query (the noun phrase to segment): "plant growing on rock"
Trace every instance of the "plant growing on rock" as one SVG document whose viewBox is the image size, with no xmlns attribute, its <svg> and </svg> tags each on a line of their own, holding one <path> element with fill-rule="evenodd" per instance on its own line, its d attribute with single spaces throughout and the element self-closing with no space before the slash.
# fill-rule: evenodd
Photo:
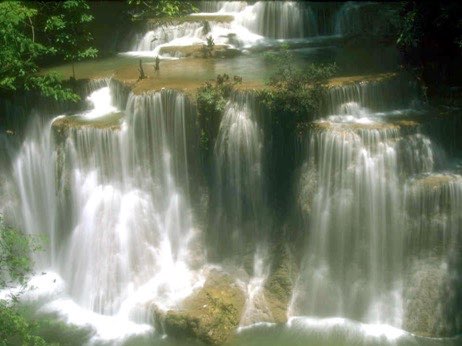
<svg viewBox="0 0 462 346">
<path fill-rule="evenodd" d="M 272 160 L 269 178 L 272 182 L 271 198 L 275 203 L 274 208 L 281 217 L 288 211 L 287 207 L 290 203 L 292 175 L 296 167 L 297 138 L 306 132 L 311 121 L 319 117 L 324 96 L 327 90 L 327 83 L 336 71 L 336 65 L 332 64 L 326 65 L 312 64 L 302 68 L 298 66 L 294 54 L 290 52 L 287 46 L 283 46 L 280 52 L 266 54 L 268 62 L 274 66 L 274 71 L 265 88 L 259 92 L 258 96 L 262 103 L 267 107 L 269 115 L 267 132 L 271 145 Z"/>
<path fill-rule="evenodd" d="M 16 230 L 4 225 L 2 216 L 0 214 L 0 289 L 7 288 L 17 284 L 24 285 L 32 268 L 33 264 L 30 258 L 30 251 L 39 250 L 38 242 Z M 16 304 L 17 300 L 17 296 L 13 296 L 10 301 L 0 300 L 0 345 L 10 345 L 14 344 L 29 345 L 46 345 L 45 341 L 34 334 L 35 330 L 35 325 L 27 321 L 18 311 Z"/>
<path fill-rule="evenodd" d="M 212 57 L 212 55 L 214 48 L 215 44 L 214 40 L 212 36 L 208 36 L 206 39 L 206 44 L 202 46 L 203 57 L 205 58 Z"/>
<path fill-rule="evenodd" d="M 297 130 L 299 132 L 305 129 L 310 121 L 318 117 L 321 109 L 323 96 L 327 90 L 327 81 L 333 76 L 337 69 L 336 64 L 311 64 L 303 69 L 297 66 L 294 54 L 290 52 L 287 46 L 283 46 L 281 53 L 271 53 L 266 55 L 269 62 L 275 65 L 274 73 L 271 76 L 266 88 L 261 91 L 259 95 L 264 104 L 269 108 L 275 126 L 281 126 L 290 132 Z"/>
<path fill-rule="evenodd" d="M 197 94 L 197 105 L 199 126 L 201 131 L 200 140 L 200 144 L 207 157 L 210 152 L 217 135 L 220 122 L 226 104 L 232 92 L 237 84 L 241 83 L 242 79 L 241 77 L 235 76 L 232 81 L 227 73 L 222 75 L 218 75 L 214 82 L 206 82 L 205 85 L 199 88 Z"/>
</svg>

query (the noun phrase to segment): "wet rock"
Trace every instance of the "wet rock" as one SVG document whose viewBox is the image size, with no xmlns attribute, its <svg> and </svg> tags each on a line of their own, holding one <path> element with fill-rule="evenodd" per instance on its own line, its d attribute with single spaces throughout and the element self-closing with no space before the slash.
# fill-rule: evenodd
<svg viewBox="0 0 462 346">
<path fill-rule="evenodd" d="M 193 44 L 195 45 L 175 46 L 165 46 L 160 49 L 160 54 L 165 55 L 167 54 L 171 56 L 180 57 L 191 57 L 200 58 L 204 57 L 204 49 L 205 45 L 201 44 Z M 232 57 L 238 55 L 239 51 L 235 49 L 231 48 L 227 45 L 223 45 L 215 44 L 211 53 L 212 57 Z"/>
<path fill-rule="evenodd" d="M 87 119 L 83 117 L 77 116 L 66 116 L 57 118 L 52 124 L 53 129 L 57 132 L 66 132 L 69 128 L 73 128 L 77 129 L 84 128 L 109 129 L 116 130 L 120 129 L 120 119 L 124 116 L 122 112 L 117 112 L 95 119 Z"/>
<path fill-rule="evenodd" d="M 224 343 L 231 338 L 238 326 L 245 302 L 245 296 L 242 290 L 230 276 L 216 270 L 212 270 L 203 287 L 194 293 L 184 301 L 180 310 L 170 310 L 166 312 L 154 311 L 156 327 L 161 328 L 167 335 L 177 337 L 189 337 L 196 338 L 208 344 L 215 345 L 219 345 Z"/>
<path fill-rule="evenodd" d="M 291 298 L 292 292 L 296 277 L 297 267 L 292 253 L 287 245 L 280 245 L 277 250 L 280 255 L 279 257 L 278 255 L 273 263 L 273 270 L 265 284 L 264 295 L 272 316 L 272 322 L 277 323 L 285 323 L 287 320 L 287 309 Z"/>
<path fill-rule="evenodd" d="M 441 307 L 443 288 L 443 283 L 446 277 L 446 269 L 435 260 L 433 263 L 427 261 L 414 264 L 411 275 L 407 280 L 404 297 L 404 307 L 403 328 L 408 331 L 421 336 L 431 337 L 440 336 L 439 327 L 442 321 L 442 305 Z"/>
</svg>

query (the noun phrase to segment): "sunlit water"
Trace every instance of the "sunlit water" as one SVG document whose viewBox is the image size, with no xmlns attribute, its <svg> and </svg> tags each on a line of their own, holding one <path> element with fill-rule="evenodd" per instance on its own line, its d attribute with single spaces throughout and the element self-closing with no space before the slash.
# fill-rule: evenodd
<svg viewBox="0 0 462 346">
<path fill-rule="evenodd" d="M 293 289 L 286 324 L 275 325 L 263 292 L 271 270 L 271 230 L 273 222 L 269 208 L 265 149 L 267 116 L 250 93 L 233 94 L 217 126 L 218 134 L 211 148 L 210 194 L 200 195 L 204 178 L 199 174 L 201 161 L 196 111 L 184 94 L 167 90 L 119 99 L 118 86 L 110 83 L 94 88 L 87 97 L 88 109 L 78 114 L 45 121 L 34 118 L 20 146 L 2 135 L 0 143 L 8 143 L 0 155 L 11 167 L 1 174 L 11 174 L 0 192 L 11 199 L 0 210 L 29 234 L 46 234 L 48 241 L 43 252 L 36 254 L 36 272 L 21 303 L 39 316 L 50 316 L 86 332 L 75 344 L 180 345 L 193 342 L 164 337 L 153 328 L 153 309 L 177 309 L 183 299 L 202 286 L 211 267 L 248 273 L 236 277 L 247 298 L 233 345 L 458 345 L 461 338 L 436 339 L 417 337 L 405 331 L 422 322 L 409 317 L 425 293 L 418 288 L 434 279 L 442 281 L 449 306 L 457 297 L 458 267 L 452 263 L 460 244 L 462 176 L 444 170 L 437 158 L 441 150 L 420 127 L 395 125 L 394 120 L 412 118 L 423 111 L 413 99 L 418 95 L 412 83 L 398 78 L 389 81 L 365 82 L 332 88 L 324 101 L 324 116 L 314 122 L 311 132 L 301 139 L 302 165 L 295 182 L 297 203 L 303 219 L 300 267 Z M 253 81 L 265 81 L 272 69 L 257 51 L 287 43 L 295 50 L 299 66 L 312 62 L 338 62 L 341 75 L 388 71 L 396 67 L 396 51 L 385 48 L 347 50 L 338 45 L 345 34 L 361 31 L 359 12 L 362 4 L 305 5 L 293 2 L 217 2 L 203 2 L 200 16 L 234 16 L 231 22 L 211 22 L 211 33 L 204 33 L 202 22 L 191 22 L 145 32 L 134 41 L 132 53 L 76 67 L 84 75 L 108 76 L 138 63 L 139 55 L 150 65 L 157 54 L 166 59 L 173 57 L 162 53 L 162 47 L 203 44 L 208 34 L 217 42 L 239 50 L 245 54 L 231 59 L 162 61 L 158 80 L 202 83 L 220 73 L 236 74 Z M 78 121 L 79 126 L 59 130 L 52 123 L 64 120 Z M 328 10 L 335 14 L 330 21 L 320 15 Z M 442 304 L 434 305 L 435 314 L 444 314 Z M 56 338 L 65 337 L 66 330 L 55 330 Z M 208 218 L 201 216 L 201 208 L 209 208 Z M 431 246 L 438 242 L 437 254 Z"/>
</svg>

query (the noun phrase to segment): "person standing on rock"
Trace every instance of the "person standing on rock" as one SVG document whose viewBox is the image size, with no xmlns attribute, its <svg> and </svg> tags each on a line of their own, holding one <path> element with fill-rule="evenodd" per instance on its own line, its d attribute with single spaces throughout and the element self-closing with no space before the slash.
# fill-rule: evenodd
<svg viewBox="0 0 462 346">
<path fill-rule="evenodd" d="M 160 60 L 159 56 L 156 56 L 154 70 L 157 72 L 159 72 L 160 68 Z"/>
</svg>

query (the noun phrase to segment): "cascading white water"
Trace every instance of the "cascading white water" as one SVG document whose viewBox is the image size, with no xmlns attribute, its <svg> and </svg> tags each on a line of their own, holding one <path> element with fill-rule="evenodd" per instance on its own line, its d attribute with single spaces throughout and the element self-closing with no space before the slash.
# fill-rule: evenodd
<svg viewBox="0 0 462 346">
<path fill-rule="evenodd" d="M 253 267 L 249 269 L 250 278 L 246 286 L 247 297 L 240 325 L 245 326 L 271 319 L 271 314 L 265 300 L 263 288 L 269 274 L 268 247 L 265 230 L 269 227 L 270 223 L 265 213 L 264 178 L 262 153 L 263 133 L 257 118 L 258 110 L 255 96 L 248 94 L 235 93 L 227 104 L 220 125 L 214 150 L 215 162 L 215 195 L 213 199 L 216 207 L 211 209 L 215 216 L 213 221 L 211 239 L 213 248 L 221 259 L 238 255 L 235 261 L 238 265 L 244 265 L 246 261 L 253 261 Z"/>
<path fill-rule="evenodd" d="M 336 16 L 335 33 L 339 35 L 357 34 L 360 33 L 363 28 L 363 25 L 361 21 L 361 8 L 364 3 L 359 3 L 351 1 L 348 1 L 341 7 Z"/>
<path fill-rule="evenodd" d="M 396 116 L 404 117 L 410 112 L 395 108 L 408 107 L 412 88 L 398 79 L 387 81 L 356 84 L 332 88 L 328 93 L 325 110 L 329 116 L 316 122 L 310 135 L 308 157 L 301 174 L 300 204 L 307 216 L 309 233 L 305 255 L 300 276 L 293 295 L 290 314 L 306 314 L 318 316 L 345 316 L 367 322 L 388 323 L 401 328 L 403 315 L 403 283 L 406 267 L 405 250 L 407 225 L 405 207 L 408 203 L 400 186 L 413 174 L 431 172 L 434 168 L 434 155 L 431 140 L 419 133 L 417 125 L 411 122 L 393 123 Z"/>
<path fill-rule="evenodd" d="M 137 41 L 132 49 L 134 51 L 153 51 L 153 56 L 159 55 L 162 47 L 167 45 L 176 45 L 180 46 L 185 45 L 199 44 L 203 43 L 205 34 L 203 31 L 203 24 L 195 22 L 188 22 L 177 25 L 172 25 L 162 26 L 148 32 L 138 41 Z"/>
<path fill-rule="evenodd" d="M 45 249 L 45 253 L 39 254 L 37 260 L 38 268 L 43 269 L 58 262 L 56 241 L 58 202 L 56 194 L 55 177 L 55 167 L 54 163 L 56 158 L 54 143 L 50 129 L 50 121 L 43 124 L 36 118 L 29 128 L 29 133 L 21 148 L 17 158 L 14 163 L 13 174 L 18 191 L 21 204 L 20 211 L 21 215 L 17 219 L 22 221 L 24 231 L 30 234 L 43 234 L 48 236 L 49 244 Z"/>
<path fill-rule="evenodd" d="M 215 3 L 205 2 L 198 6 L 206 12 L 193 14 L 185 22 L 172 25 L 162 25 L 144 34 L 140 39 L 139 35 L 132 45 L 132 51 L 126 54 L 169 57 L 172 53 L 163 53 L 163 47 L 177 47 L 176 57 L 184 56 L 177 46 L 201 46 L 207 44 L 206 37 L 212 37 L 215 44 L 231 48 L 246 49 L 261 44 L 268 44 L 277 39 L 301 39 L 319 35 L 318 20 L 310 5 L 302 4 L 292 1 L 259 1 L 254 4 L 250 4 L 240 1 L 220 1 Z M 210 30 L 206 30 L 204 23 L 209 15 L 210 19 L 209 24 Z M 194 21 L 195 14 L 201 16 L 201 21 Z M 326 34 L 333 34 L 327 30 Z M 228 20 L 231 15 L 232 21 Z"/>
<path fill-rule="evenodd" d="M 218 208 L 216 212 L 215 223 L 218 232 L 214 233 L 214 245 L 225 251 L 233 251 L 247 247 L 254 248 L 257 242 L 264 242 L 263 235 L 260 228 L 262 221 L 262 210 L 264 209 L 262 159 L 262 131 L 257 123 L 255 99 L 251 95 L 241 94 L 236 94 L 226 107 L 220 126 L 214 150 L 216 175 L 216 204 Z M 217 225 L 227 225 L 228 231 L 224 233 Z"/>
<path fill-rule="evenodd" d="M 405 190 L 406 202 L 409 218 L 408 217 L 409 237 L 408 241 L 412 248 L 411 253 L 418 256 L 427 256 L 432 254 L 431 251 L 438 249 L 445 257 L 453 248 L 453 246 L 459 242 L 460 233 L 460 229 L 462 225 L 462 216 L 460 212 L 462 205 L 462 177 L 458 175 L 448 173 L 444 174 L 428 174 L 421 177 L 417 177 L 409 181 Z"/>
<path fill-rule="evenodd" d="M 48 234 L 51 248 L 42 256 L 48 256 L 39 268 L 55 271 L 65 280 L 70 298 L 82 308 L 101 314 L 114 315 L 127 321 L 132 320 L 145 323 L 149 321 L 149 305 L 154 303 L 161 308 L 171 307 L 188 295 L 201 280 L 200 274 L 192 269 L 193 265 L 201 266 L 203 259 L 197 243 L 201 234 L 194 228 L 189 203 L 188 149 L 187 144 L 194 123 L 184 95 L 168 91 L 140 96 L 130 95 L 125 112 L 125 117 L 120 128 L 97 128 L 97 124 L 106 118 L 87 115 L 104 114 L 101 110 L 113 111 L 106 87 L 93 92 L 89 99 L 93 101 L 95 108 L 81 115 L 87 121 L 83 127 L 62 128 L 60 121 L 68 119 L 58 116 L 57 125 L 37 127 L 24 145 L 15 162 L 16 183 L 20 193 L 22 219 L 28 232 L 36 234 Z M 54 303 L 59 311 L 66 305 Z"/>
<path fill-rule="evenodd" d="M 243 26 L 247 28 L 252 32 L 262 35 L 263 37 L 280 39 L 295 38 L 302 38 L 308 36 L 317 36 L 317 24 L 313 13 L 309 7 L 305 8 L 298 3 L 294 2 L 282 2 L 282 1 L 268 2 L 260 1 L 255 4 L 247 7 L 236 17 L 236 21 Z"/>
<path fill-rule="evenodd" d="M 145 33 L 142 37 L 137 36 L 132 46 L 132 51 L 126 54 L 143 56 L 182 57 L 186 54 L 177 47 L 193 46 L 200 47 L 207 44 L 206 38 L 211 36 L 216 44 L 235 49 L 246 49 L 257 46 L 278 44 L 279 40 L 309 40 L 313 37 L 345 36 L 362 33 L 366 29 L 370 30 L 375 17 L 379 17 L 377 7 L 372 3 L 347 2 L 341 6 L 338 4 L 302 3 L 294 1 L 258 1 L 254 3 L 248 3 L 244 1 L 220 1 L 214 2 L 204 1 L 199 4 L 199 9 L 205 12 L 190 15 L 185 21 L 175 24 L 162 25 Z M 389 29 L 382 22 L 377 30 L 380 34 Z M 210 30 L 206 30 L 204 20 L 208 22 Z M 201 19 L 197 21 L 193 20 L 195 15 L 199 15 Z M 163 47 L 175 47 L 168 49 L 163 50 Z"/>
<path fill-rule="evenodd" d="M 365 81 L 357 83 L 352 83 L 342 86 L 330 88 L 325 101 L 325 114 L 345 114 L 346 108 L 352 106 L 351 102 L 355 102 L 362 107 L 366 107 L 372 111 L 386 111 L 406 108 L 410 106 L 412 98 L 416 93 L 415 86 L 408 79 L 401 77 L 394 77 L 383 80 L 373 81 Z M 344 107 L 343 111 L 340 107 Z"/>
<path fill-rule="evenodd" d="M 401 205 L 395 144 L 400 132 L 396 127 L 374 122 L 369 124 L 320 121 L 318 130 L 311 134 L 308 170 L 313 170 L 317 188 L 312 200 L 309 244 L 307 250 L 302 274 L 294 293 L 292 313 L 322 316 L 347 316 L 361 320 L 368 319 L 366 315 L 374 315 L 370 319 L 393 323 L 396 315 L 394 310 L 400 302 L 391 302 L 390 298 L 399 284 L 402 256 Z M 381 307 L 374 309 L 373 305 L 386 303 L 388 310 Z"/>
</svg>

